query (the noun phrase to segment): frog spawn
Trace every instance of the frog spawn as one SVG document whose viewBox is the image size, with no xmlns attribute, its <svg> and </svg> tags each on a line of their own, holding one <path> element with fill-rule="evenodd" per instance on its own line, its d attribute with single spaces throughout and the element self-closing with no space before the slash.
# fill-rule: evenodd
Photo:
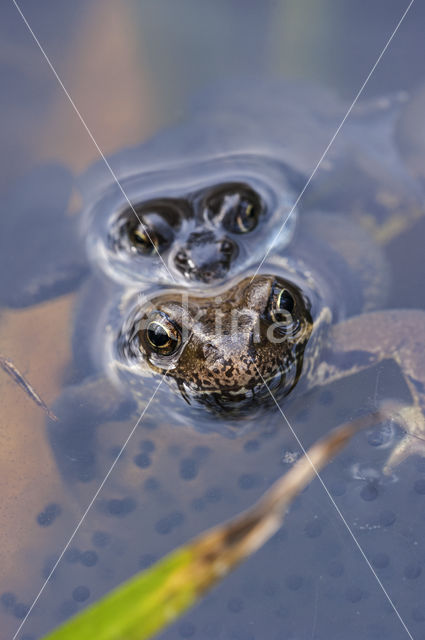
<svg viewBox="0 0 425 640">
<path fill-rule="evenodd" d="M 286 587 L 295 593 L 300 593 L 308 584 L 308 576 L 303 575 L 298 567 L 289 567 L 292 571 L 286 582 Z M 228 602 L 228 610 L 232 615 L 243 610 L 247 599 L 242 592 L 233 595 Z M 346 600 L 353 603 L 358 602 L 368 595 L 363 589 L 355 585 L 347 588 Z M 261 486 L 254 474 L 247 471 L 240 479 L 239 487 L 244 490 Z M 310 538 L 320 538 L 320 532 L 326 528 L 326 522 L 320 521 L 306 524 L 306 535 Z M 414 561 L 399 574 L 409 579 L 417 578 L 420 573 L 420 567 Z M 341 577 L 344 573 L 344 563 L 332 560 L 329 566 L 329 574 L 333 577 Z M 376 568 L 385 568 L 392 565 L 389 554 L 381 553 L 373 563 Z M 380 491 L 374 486 L 362 493 L 362 499 L 370 502 L 381 496 Z M 377 526 L 391 526 L 394 522 L 395 516 L 386 510 L 379 519 Z M 123 497 L 122 509 L 116 507 L 116 502 L 110 503 L 118 513 L 130 514 L 131 509 L 126 509 L 125 505 L 135 504 Z M 194 633 L 194 625 L 181 626 L 181 637 L 190 637 L 190 633 Z M 412 616 L 416 622 L 420 622 L 423 617 L 419 606 L 415 606 Z M 185 465 L 187 478 L 197 477 L 193 470 L 197 465 Z M 423 494 L 423 481 L 419 478 L 415 483 L 415 492 L 419 495 Z M 263 590 L 269 594 L 275 593 L 281 586 L 266 585 Z M 206 499 L 202 496 L 196 501 L 196 507 L 200 510 Z M 182 519 L 180 512 L 180 517 L 169 517 L 170 521 L 178 526 Z M 158 485 L 159 481 L 155 478 L 151 478 L 151 482 L 146 484 L 146 488 Z M 281 618 L 285 617 L 284 607 L 279 607 L 279 614 Z M 139 454 L 139 465 L 146 465 L 146 456 L 141 459 Z M 246 450 L 256 450 L 251 441 Z M 146 557 L 144 557 L 142 565 L 146 567 Z M 47 507 L 42 513 L 50 513 Z M 170 531 L 173 526 L 163 528 Z M 330 614 L 334 613 L 332 608 Z M 263 633 L 260 628 L 259 633 Z"/>
</svg>

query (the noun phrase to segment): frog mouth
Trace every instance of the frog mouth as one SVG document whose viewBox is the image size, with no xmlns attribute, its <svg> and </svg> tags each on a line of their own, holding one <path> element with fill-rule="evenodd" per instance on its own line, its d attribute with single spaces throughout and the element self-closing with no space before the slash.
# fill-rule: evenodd
<svg viewBox="0 0 425 640">
<path fill-rule="evenodd" d="M 202 389 L 192 387 L 185 382 L 176 381 L 180 393 L 187 403 L 201 406 L 214 414 L 236 419 L 250 415 L 253 409 L 269 408 L 275 404 L 275 400 L 281 400 L 289 394 L 295 387 L 301 374 L 302 362 L 293 361 L 289 366 L 283 366 L 270 375 L 263 377 L 253 387 L 245 387 L 222 389 Z"/>
</svg>

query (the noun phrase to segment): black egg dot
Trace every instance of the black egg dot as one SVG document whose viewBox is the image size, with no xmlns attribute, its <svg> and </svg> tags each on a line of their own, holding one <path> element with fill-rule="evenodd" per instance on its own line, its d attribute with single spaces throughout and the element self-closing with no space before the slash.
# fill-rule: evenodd
<svg viewBox="0 0 425 640">
<path fill-rule="evenodd" d="M 59 556 L 55 554 L 53 554 L 46 557 L 42 571 L 42 574 L 45 579 L 50 578 L 51 575 L 55 568 L 55 573 L 53 574 L 53 578 L 57 576 L 55 575 L 56 571 L 55 566 L 58 560 Z"/>
<path fill-rule="evenodd" d="M 180 477 L 184 480 L 190 481 L 194 479 L 198 475 L 199 467 L 199 463 L 197 459 L 191 458 L 183 458 L 180 463 Z"/>
<path fill-rule="evenodd" d="M 260 442 L 257 440 L 248 440 L 244 445 L 244 450 L 247 452 L 255 452 L 259 450 L 260 446 Z"/>
<path fill-rule="evenodd" d="M 144 440 L 140 442 L 140 447 L 144 452 L 148 453 L 152 453 L 155 449 L 155 445 L 153 441 L 151 440 Z"/>
<path fill-rule="evenodd" d="M 156 559 L 154 555 L 152 554 L 144 554 L 140 556 L 139 561 L 139 568 L 142 570 L 146 569 L 152 565 L 155 561 Z"/>
<path fill-rule="evenodd" d="M 1 595 L 0 600 L 2 604 L 5 609 L 11 609 L 15 604 L 17 599 L 15 595 L 11 592 L 5 592 Z"/>
<path fill-rule="evenodd" d="M 167 534 L 174 528 L 182 524 L 184 520 L 184 517 L 182 513 L 178 511 L 175 511 L 159 519 L 155 525 L 155 530 L 159 533 L 163 535 Z"/>
<path fill-rule="evenodd" d="M 107 505 L 107 510 L 111 515 L 119 517 L 123 517 L 127 515 L 136 509 L 137 504 L 134 498 L 129 497 L 125 497 L 127 498 L 119 499 L 116 498 L 108 500 Z"/>
<path fill-rule="evenodd" d="M 425 479 L 419 479 L 421 480 L 417 480 L 414 485 L 414 489 L 416 492 L 417 493 L 421 495 L 425 495 Z"/>
<path fill-rule="evenodd" d="M 90 591 L 88 587 L 81 585 L 82 586 L 78 586 L 73 590 L 72 595 L 73 599 L 77 602 L 84 602 L 88 599 L 90 595 Z"/>
<path fill-rule="evenodd" d="M 378 489 L 375 483 L 369 483 L 361 490 L 360 494 L 361 498 L 365 501 L 371 501 L 375 500 L 378 496 Z"/>
<path fill-rule="evenodd" d="M 125 451 L 122 451 L 122 446 L 118 445 L 114 445 L 109 450 L 111 458 L 115 460 L 119 456 L 122 460 L 125 456 Z"/>
<path fill-rule="evenodd" d="M 149 491 L 155 491 L 159 489 L 160 485 L 159 481 L 154 477 L 150 477 L 145 480 L 144 484 L 144 488 Z"/>
<path fill-rule="evenodd" d="M 44 511 L 37 515 L 37 522 L 41 527 L 46 527 L 52 524 L 55 520 L 61 513 L 61 508 L 58 504 L 54 503 L 50 503 L 45 507 Z"/>
<path fill-rule="evenodd" d="M 302 576 L 297 575 L 293 574 L 295 575 L 291 575 L 286 578 L 286 584 L 289 589 L 295 591 L 299 590 L 302 586 L 303 584 L 303 580 Z"/>
<path fill-rule="evenodd" d="M 168 516 L 164 516 L 166 517 L 161 518 L 156 522 L 155 527 L 156 532 L 162 535 L 166 535 L 172 531 L 173 527 L 173 526 Z"/>
<path fill-rule="evenodd" d="M 203 498 L 194 498 L 191 503 L 191 508 L 195 511 L 199 511 L 197 512 L 203 511 L 206 507 L 206 500 Z"/>
<path fill-rule="evenodd" d="M 194 636 L 196 628 L 195 627 L 191 622 L 187 621 L 188 622 L 182 622 L 179 626 L 179 635 L 183 638 L 191 638 Z"/>
<path fill-rule="evenodd" d="M 336 482 L 330 486 L 330 491 L 333 496 L 340 496 L 344 495 L 346 491 L 346 487 L 345 483 L 341 482 Z"/>
<path fill-rule="evenodd" d="M 261 480 L 259 476 L 255 474 L 248 473 L 240 475 L 238 481 L 238 487 L 244 490 L 248 490 L 256 488 L 261 485 Z"/>
<path fill-rule="evenodd" d="M 92 536 L 92 543 L 95 547 L 100 548 L 104 548 L 109 544 L 111 540 L 111 536 L 107 533 L 102 531 L 95 531 Z"/>
<path fill-rule="evenodd" d="M 37 516 L 36 520 L 39 525 L 44 527 L 49 525 L 52 524 L 53 520 L 48 518 L 48 516 L 44 513 L 46 512 L 40 512 Z"/>
<path fill-rule="evenodd" d="M 386 527 L 392 526 L 396 520 L 396 516 L 393 512 L 389 510 L 385 510 L 380 513 L 379 520 L 381 526 Z"/>
<path fill-rule="evenodd" d="M 344 567 L 342 563 L 336 560 L 334 560 L 329 564 L 328 569 L 328 574 L 332 577 L 336 578 L 341 577 L 344 573 Z"/>
<path fill-rule="evenodd" d="M 24 619 L 27 614 L 28 614 L 30 606 L 26 604 L 21 602 L 17 602 L 13 607 L 13 612 L 14 616 L 18 619 Z"/>
<path fill-rule="evenodd" d="M 217 487 L 211 487 L 206 490 L 205 496 L 206 500 L 211 503 L 216 503 L 220 501 L 221 500 L 223 496 L 223 492 L 221 488 Z"/>
<path fill-rule="evenodd" d="M 319 520 L 314 520 L 310 522 L 305 526 L 305 532 L 308 537 L 312 538 L 316 538 L 320 536 L 322 532 L 322 527 Z"/>
<path fill-rule="evenodd" d="M 81 555 L 81 551 L 75 547 L 71 547 L 66 550 L 66 551 L 64 555 L 64 560 L 70 564 L 74 564 L 80 561 Z"/>
<path fill-rule="evenodd" d="M 228 610 L 232 612 L 233 613 L 238 613 L 242 611 L 244 607 L 244 604 L 242 599 L 237 597 L 232 597 L 228 602 L 227 606 Z"/>
<path fill-rule="evenodd" d="M 63 602 L 60 606 L 59 611 L 59 615 L 60 619 L 65 620 L 75 614 L 78 609 L 77 604 L 74 600 L 68 600 Z"/>
<path fill-rule="evenodd" d="M 371 559 L 371 562 L 373 566 L 379 569 L 382 569 L 388 566 L 390 561 L 388 554 L 381 552 L 376 553 Z"/>
<path fill-rule="evenodd" d="M 410 563 L 405 567 L 404 572 L 404 576 L 408 579 L 416 579 L 421 575 L 422 571 L 421 567 L 419 563 Z"/>
<path fill-rule="evenodd" d="M 141 452 L 134 457 L 134 462 L 138 467 L 143 469 L 148 468 L 151 464 L 151 459 L 149 454 L 145 452 Z"/>
<path fill-rule="evenodd" d="M 356 586 L 352 586 L 347 589 L 346 594 L 346 599 L 350 602 L 355 603 L 359 602 L 362 598 L 363 594 L 362 590 L 358 587 Z"/>
<path fill-rule="evenodd" d="M 97 564 L 98 558 L 98 554 L 93 550 L 86 550 L 88 551 L 84 551 L 81 555 L 81 560 L 80 558 L 81 564 L 82 564 L 87 567 L 91 567 Z"/>
</svg>

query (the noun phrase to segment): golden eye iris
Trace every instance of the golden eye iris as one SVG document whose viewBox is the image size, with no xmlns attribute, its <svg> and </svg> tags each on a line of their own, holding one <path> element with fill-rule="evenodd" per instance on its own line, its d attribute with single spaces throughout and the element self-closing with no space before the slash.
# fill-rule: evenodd
<svg viewBox="0 0 425 640">
<path fill-rule="evenodd" d="M 270 314 L 272 321 L 281 324 L 286 324 L 290 325 L 293 321 L 293 315 L 295 304 L 294 298 L 287 289 L 280 289 L 276 291 L 273 291 L 271 305 Z"/>
<path fill-rule="evenodd" d="M 239 211 L 236 217 L 236 221 L 238 229 L 241 233 L 246 233 L 252 231 L 255 227 L 257 225 L 258 213 L 254 204 L 242 201 L 239 207 Z"/>
<path fill-rule="evenodd" d="M 134 248 L 138 251 L 142 253 L 153 252 L 157 244 L 157 240 L 155 235 L 153 231 L 142 227 L 138 227 L 133 231 L 132 236 L 132 240 Z"/>
<path fill-rule="evenodd" d="M 162 314 L 156 318 L 150 321 L 147 325 L 145 333 L 147 343 L 152 350 L 161 355 L 171 355 L 178 349 L 181 343 L 181 334 L 179 330 L 168 318 L 165 314 Z"/>
</svg>

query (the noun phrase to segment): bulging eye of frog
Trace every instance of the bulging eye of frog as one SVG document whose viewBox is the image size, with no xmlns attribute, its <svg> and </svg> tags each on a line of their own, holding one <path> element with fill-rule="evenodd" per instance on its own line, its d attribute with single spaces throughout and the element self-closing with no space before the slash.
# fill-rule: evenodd
<svg viewBox="0 0 425 640">
<path fill-rule="evenodd" d="M 155 310 L 146 319 L 143 328 L 139 329 L 138 335 L 141 348 L 147 351 L 152 351 L 158 355 L 169 356 L 177 352 L 182 342 L 182 336 L 180 328 L 169 317 L 166 313 Z"/>
<path fill-rule="evenodd" d="M 187 204 L 183 201 L 168 199 L 160 199 L 137 205 L 133 208 L 129 207 L 119 215 L 115 222 L 111 226 L 109 237 L 110 245 L 117 251 L 123 251 L 129 255 L 151 256 L 157 252 L 161 253 L 166 251 L 172 244 L 176 233 L 180 227 L 182 218 L 186 215 Z"/>
<path fill-rule="evenodd" d="M 312 329 L 312 321 L 309 302 L 298 287 L 289 281 L 269 275 L 257 275 L 252 279 L 247 277 L 225 290 L 221 289 L 218 296 L 199 297 L 176 291 L 155 297 L 133 310 L 133 318 L 127 324 L 128 329 L 121 332 L 121 352 L 134 365 L 132 371 L 146 372 L 146 368 L 165 374 L 169 382 L 174 381 L 179 391 L 188 402 L 202 405 L 216 413 L 221 412 L 242 416 L 253 406 L 266 406 L 269 401 L 268 386 L 280 396 L 288 394 L 297 382 L 302 369 L 303 353 Z"/>
<path fill-rule="evenodd" d="M 293 295 L 288 289 L 275 284 L 272 288 L 268 309 L 269 320 L 276 325 L 276 330 L 282 334 L 289 335 L 295 335 L 299 329 L 299 320 L 297 310 L 297 303 Z"/>
<path fill-rule="evenodd" d="M 239 234 L 243 234 L 251 232 L 256 228 L 260 219 L 265 213 L 265 208 L 260 197 L 252 188 L 245 184 L 233 183 L 215 186 L 208 194 L 204 201 L 205 212 L 207 217 L 216 224 L 220 222 L 224 229 L 232 233 Z"/>
</svg>

